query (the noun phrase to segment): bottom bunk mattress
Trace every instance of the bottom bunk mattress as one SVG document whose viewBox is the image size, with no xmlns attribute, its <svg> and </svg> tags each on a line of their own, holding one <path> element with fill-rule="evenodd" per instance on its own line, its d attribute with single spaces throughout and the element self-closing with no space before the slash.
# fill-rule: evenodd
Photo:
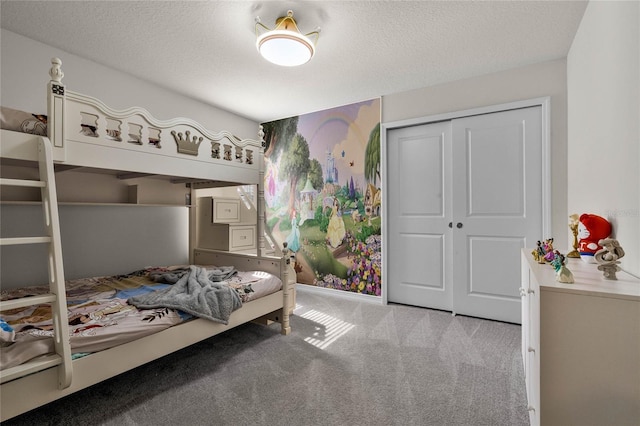
<svg viewBox="0 0 640 426">
<path fill-rule="evenodd" d="M 226 324 L 229 314 L 243 304 L 278 291 L 282 288 L 282 282 L 278 277 L 262 271 L 237 271 L 230 267 L 192 266 L 154 267 L 122 275 L 70 280 L 66 282 L 67 311 L 72 355 L 76 357 L 110 348 L 163 330 L 197 316 Z M 54 352 L 51 304 L 41 304 L 5 311 L 0 314 L 2 329 L 0 333 L 0 370 L 19 365 L 36 357 Z M 48 293 L 47 285 L 1 291 L 0 296 L 2 301 Z"/>
</svg>

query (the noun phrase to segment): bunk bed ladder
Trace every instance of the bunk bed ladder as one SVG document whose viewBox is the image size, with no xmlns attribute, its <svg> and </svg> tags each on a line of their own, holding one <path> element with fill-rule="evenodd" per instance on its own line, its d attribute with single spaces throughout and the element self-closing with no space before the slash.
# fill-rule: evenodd
<svg viewBox="0 0 640 426">
<path fill-rule="evenodd" d="M 49 284 L 50 290 L 47 294 L 0 302 L 1 311 L 51 302 L 54 331 L 54 344 L 56 353 L 39 358 L 21 365 L 3 370 L 0 374 L 0 382 L 3 383 L 25 375 L 56 366 L 58 370 L 60 388 L 67 388 L 71 383 L 72 371 L 64 276 L 57 200 L 51 143 L 47 138 L 38 138 L 38 151 L 40 180 L 6 179 L 0 179 L 0 185 L 26 187 L 37 187 L 41 188 L 43 210 L 47 236 L 37 237 L 1 238 L 0 245 L 43 244 L 49 244 L 48 265 Z"/>
</svg>

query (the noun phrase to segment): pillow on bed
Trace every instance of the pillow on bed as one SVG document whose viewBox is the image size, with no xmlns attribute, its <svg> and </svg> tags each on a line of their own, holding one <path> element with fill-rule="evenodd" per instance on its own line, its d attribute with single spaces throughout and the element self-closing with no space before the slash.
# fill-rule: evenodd
<svg viewBox="0 0 640 426">
<path fill-rule="evenodd" d="M 5 107 L 0 107 L 0 128 L 19 132 L 45 136 L 47 135 L 47 116 L 32 114 L 26 112 Z"/>
<path fill-rule="evenodd" d="M 89 125 L 81 124 L 81 129 L 80 133 L 86 136 L 93 137 L 98 137 L 97 130 L 98 129 L 94 126 Z"/>
</svg>

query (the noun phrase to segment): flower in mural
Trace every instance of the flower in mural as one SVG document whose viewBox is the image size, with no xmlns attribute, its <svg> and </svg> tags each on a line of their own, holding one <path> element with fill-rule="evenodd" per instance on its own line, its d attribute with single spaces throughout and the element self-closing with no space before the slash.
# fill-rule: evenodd
<svg viewBox="0 0 640 426">
<path fill-rule="evenodd" d="M 321 278 L 316 279 L 313 283 L 317 286 L 379 296 L 381 295 L 381 252 L 380 254 L 381 240 L 380 235 L 370 235 L 364 242 L 356 240 L 352 233 L 347 233 L 346 239 L 348 244 L 347 249 L 350 255 L 352 262 L 347 274 L 347 278 L 341 278 L 332 274 L 328 274 Z"/>
</svg>

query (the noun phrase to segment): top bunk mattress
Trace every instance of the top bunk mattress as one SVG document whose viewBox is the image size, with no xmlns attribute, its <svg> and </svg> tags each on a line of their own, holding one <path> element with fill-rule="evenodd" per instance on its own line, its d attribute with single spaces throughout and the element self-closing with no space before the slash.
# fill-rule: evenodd
<svg viewBox="0 0 640 426">
<path fill-rule="evenodd" d="M 175 305 L 175 303 L 162 303 L 162 296 L 169 295 L 172 301 L 182 296 L 176 294 L 181 285 L 184 291 L 197 284 L 191 271 L 201 271 L 210 278 L 223 280 L 211 282 L 210 287 L 232 295 L 233 305 L 227 315 L 247 303 L 278 291 L 282 288 L 282 282 L 277 276 L 261 271 L 237 271 L 226 268 L 185 266 L 179 267 L 153 267 L 123 275 L 87 278 L 66 281 L 67 306 L 71 351 L 75 356 L 107 349 L 160 331 L 198 316 L 207 317 L 213 314 L 198 315 L 192 306 L 186 305 L 190 313 L 171 307 L 162 306 L 137 308 L 131 303 L 158 301 L 160 305 Z M 36 357 L 54 352 L 51 304 L 41 304 L 2 312 L 0 319 L 2 326 L 0 333 L 0 370 L 16 366 Z M 36 286 L 1 291 L 0 297 L 2 301 L 48 293 L 48 286 Z M 206 296 L 200 289 L 190 288 L 193 295 Z M 227 323 L 224 318 L 213 318 L 215 322 Z M 202 284 L 203 288 L 210 284 Z"/>
<path fill-rule="evenodd" d="M 0 129 L 42 136 L 47 136 L 47 115 L 31 113 L 6 107 L 0 107 Z"/>
</svg>

